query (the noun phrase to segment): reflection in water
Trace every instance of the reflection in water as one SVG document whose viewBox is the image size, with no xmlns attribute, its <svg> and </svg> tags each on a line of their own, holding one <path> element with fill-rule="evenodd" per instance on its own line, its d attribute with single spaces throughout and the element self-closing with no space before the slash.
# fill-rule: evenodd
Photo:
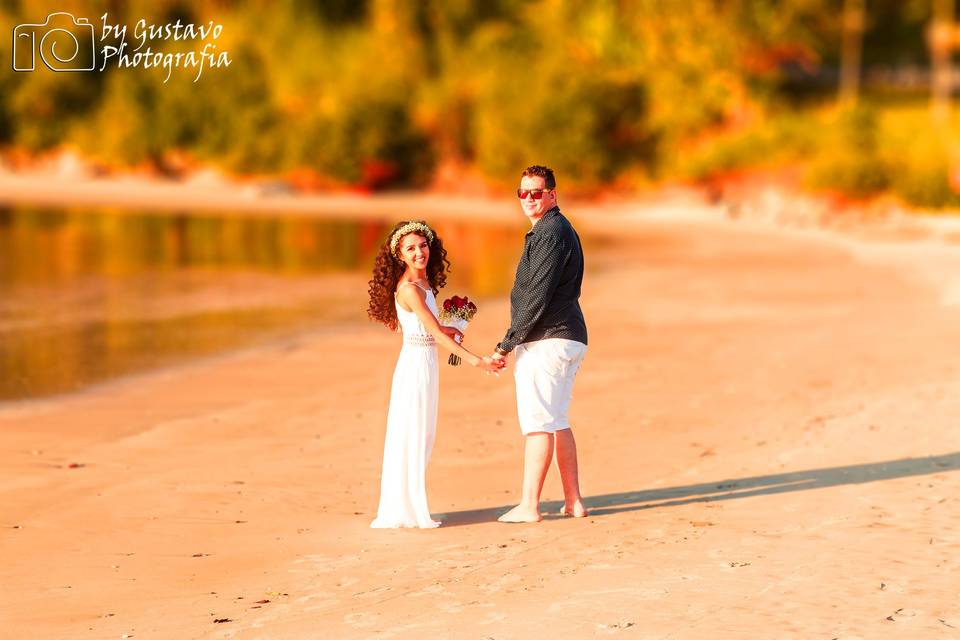
<svg viewBox="0 0 960 640">
<path fill-rule="evenodd" d="M 366 284 L 374 255 L 394 221 L 327 219 L 299 216 L 259 217 L 219 215 L 143 215 L 114 211 L 73 211 L 0 208 L 0 401 L 69 391 L 129 372 L 160 366 L 192 356 L 222 351 L 324 325 L 365 320 Z M 523 240 L 525 224 L 520 217 L 514 226 L 452 221 L 435 224 L 454 263 L 446 292 L 480 297 L 506 294 Z"/>
</svg>

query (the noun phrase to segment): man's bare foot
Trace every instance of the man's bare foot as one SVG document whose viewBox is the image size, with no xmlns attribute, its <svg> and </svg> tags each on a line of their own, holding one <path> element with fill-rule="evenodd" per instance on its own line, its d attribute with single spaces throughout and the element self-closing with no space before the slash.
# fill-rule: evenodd
<svg viewBox="0 0 960 640">
<path fill-rule="evenodd" d="M 560 515 L 565 516 L 571 516 L 577 518 L 585 517 L 590 514 L 582 502 L 578 500 L 571 505 L 564 505 L 560 511 Z"/>
<path fill-rule="evenodd" d="M 529 508 L 522 505 L 518 505 L 498 518 L 499 522 L 510 523 L 527 523 L 538 522 L 542 520 L 541 515 L 538 510 Z"/>
</svg>

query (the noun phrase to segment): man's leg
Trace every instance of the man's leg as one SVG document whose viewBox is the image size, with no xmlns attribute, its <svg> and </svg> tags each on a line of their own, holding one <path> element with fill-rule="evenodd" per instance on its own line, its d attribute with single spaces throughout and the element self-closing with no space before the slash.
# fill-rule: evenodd
<svg viewBox="0 0 960 640">
<path fill-rule="evenodd" d="M 554 434 L 542 432 L 537 432 L 526 435 L 521 503 L 500 517 L 499 522 L 536 522 L 541 520 L 539 508 L 540 497 L 545 478 L 553 456 L 554 444 Z"/>
<path fill-rule="evenodd" d="M 564 505 L 562 509 L 563 514 L 578 517 L 583 517 L 587 515 L 587 511 L 582 501 L 579 482 L 576 444 L 572 429 L 568 428 L 557 431 L 555 435 L 556 445 L 556 458 L 564 493 Z"/>
</svg>

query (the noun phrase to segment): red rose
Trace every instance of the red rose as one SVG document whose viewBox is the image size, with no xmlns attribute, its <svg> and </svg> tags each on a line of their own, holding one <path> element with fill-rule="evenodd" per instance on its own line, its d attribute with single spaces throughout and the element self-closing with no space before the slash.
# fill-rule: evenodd
<svg viewBox="0 0 960 640">
<path fill-rule="evenodd" d="M 462 303 L 462 302 L 460 297 L 456 295 L 452 297 L 452 301 L 454 306 L 459 309 Z"/>
<path fill-rule="evenodd" d="M 448 299 L 444 301 L 443 306 L 444 310 L 449 311 L 453 308 L 453 303 L 451 299 Z"/>
<path fill-rule="evenodd" d="M 468 304 L 470 310 L 476 312 L 477 308 L 477 306 L 472 302 L 470 302 L 469 305 Z"/>
</svg>

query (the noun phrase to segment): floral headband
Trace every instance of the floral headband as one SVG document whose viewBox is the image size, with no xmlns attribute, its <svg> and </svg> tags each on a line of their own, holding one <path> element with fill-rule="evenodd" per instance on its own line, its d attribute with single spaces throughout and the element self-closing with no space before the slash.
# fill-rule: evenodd
<svg viewBox="0 0 960 640">
<path fill-rule="evenodd" d="M 409 222 L 395 231 L 390 240 L 390 245 L 391 253 L 396 254 L 400 239 L 409 234 L 415 232 L 426 237 L 429 243 L 434 242 L 434 233 L 426 224 L 419 222 Z"/>
</svg>

